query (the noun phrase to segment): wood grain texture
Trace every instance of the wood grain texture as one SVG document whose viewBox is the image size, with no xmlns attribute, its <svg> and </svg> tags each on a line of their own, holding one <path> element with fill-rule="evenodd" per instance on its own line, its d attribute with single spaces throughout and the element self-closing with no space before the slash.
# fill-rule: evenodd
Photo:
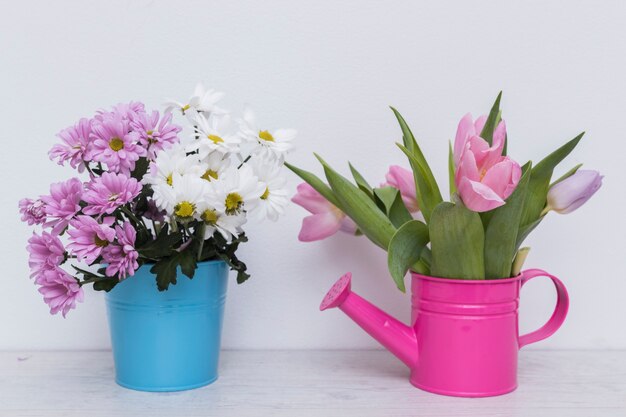
<svg viewBox="0 0 626 417">
<path fill-rule="evenodd" d="M 626 415 L 626 351 L 543 351 L 531 350 L 520 353 L 519 390 L 505 396 L 479 399 L 452 398 L 427 393 L 412 387 L 407 380 L 408 372 L 402 364 L 385 351 L 227 351 L 223 353 L 220 379 L 212 385 L 191 391 L 175 393 L 145 393 L 124 389 L 114 384 L 111 352 L 0 352 L 0 417 L 91 416 L 115 417 L 124 416 L 235 416 L 343 417 L 448 416 L 514 417 L 519 416 L 617 417 Z"/>
</svg>

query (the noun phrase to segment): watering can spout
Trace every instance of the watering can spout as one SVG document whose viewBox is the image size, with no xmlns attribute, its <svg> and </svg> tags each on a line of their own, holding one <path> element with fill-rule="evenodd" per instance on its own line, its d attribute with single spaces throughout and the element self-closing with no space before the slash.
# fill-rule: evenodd
<svg viewBox="0 0 626 417">
<path fill-rule="evenodd" d="M 330 308 L 337 307 L 347 315 L 368 333 L 410 368 L 415 367 L 417 360 L 417 342 L 414 330 L 410 327 L 390 316 L 366 300 L 351 291 L 351 274 L 349 271 L 336 282 L 326 295 L 320 306 L 321 311 Z"/>
</svg>

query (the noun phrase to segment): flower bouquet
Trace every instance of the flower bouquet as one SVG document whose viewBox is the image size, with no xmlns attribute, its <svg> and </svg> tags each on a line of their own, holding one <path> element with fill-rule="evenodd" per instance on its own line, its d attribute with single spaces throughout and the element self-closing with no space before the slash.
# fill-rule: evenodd
<svg viewBox="0 0 626 417">
<path fill-rule="evenodd" d="M 337 172 L 319 156 L 328 184 L 311 173 L 290 165 L 286 165 L 307 182 L 300 185 L 293 201 L 313 213 L 303 221 L 300 240 L 309 241 L 324 238 L 340 230 L 367 236 L 373 243 L 387 251 L 389 272 L 399 290 L 405 291 L 404 277 L 409 270 L 412 274 L 413 310 L 411 327 L 388 316 L 351 292 L 349 272 L 338 281 L 322 302 L 321 309 L 338 306 L 412 369 L 411 382 L 420 388 L 449 395 L 474 396 L 494 395 L 510 391 L 516 387 L 516 357 L 518 348 L 547 337 L 556 331 L 564 320 L 568 304 L 567 291 L 557 278 L 540 270 L 521 270 L 529 249 L 521 246 L 525 239 L 543 220 L 549 212 L 568 213 L 583 205 L 601 186 L 602 176 L 596 171 L 579 170 L 579 164 L 558 178 L 554 179 L 554 168 L 570 154 L 582 138 L 581 133 L 536 164 L 529 161 L 522 166 L 507 154 L 507 130 L 500 109 L 500 93 L 489 114 L 474 120 L 469 113 L 459 123 L 454 144 L 449 146 L 449 177 L 450 201 L 444 201 L 440 188 L 423 153 L 403 117 L 392 107 L 401 128 L 403 140 L 398 146 L 408 159 L 412 172 L 395 166 L 390 169 L 385 184 L 373 188 L 354 167 L 350 166 L 354 183 Z M 517 308 L 520 286 L 528 280 L 539 275 L 550 276 L 558 290 L 558 302 L 553 316 L 545 326 L 535 332 L 517 337 Z"/>
<path fill-rule="evenodd" d="M 197 351 L 203 358 L 219 348 L 219 330 L 226 287 L 227 266 L 236 271 L 238 284 L 249 278 L 246 266 L 236 255 L 239 244 L 248 240 L 243 230 L 248 218 L 277 220 L 288 201 L 282 165 L 295 134 L 292 129 L 265 130 L 259 129 L 253 111 L 246 107 L 242 117 L 234 122 L 228 112 L 217 105 L 223 94 L 198 85 L 193 96 L 185 103 L 171 102 L 163 114 L 147 111 L 141 102 L 132 102 L 97 112 L 92 118 L 84 118 L 58 134 L 61 141 L 49 151 L 50 158 L 62 165 L 67 163 L 85 176 L 50 185 L 50 194 L 19 201 L 23 221 L 44 228 L 40 233 L 34 232 L 28 243 L 30 273 L 53 314 L 66 314 L 83 300 L 83 285 L 92 284 L 94 289 L 106 291 L 116 362 L 144 361 L 147 368 L 158 362 L 158 351 L 152 359 L 143 345 L 160 340 L 164 346 L 189 343 L 181 333 L 186 325 L 190 336 L 204 332 L 209 340 L 202 340 Z M 152 374 L 137 383 L 118 366 L 118 382 L 141 389 L 167 389 L 203 383 L 214 377 L 215 372 L 186 358 L 202 375 L 188 383 L 183 381 L 161 381 Z M 189 311 L 199 309 L 191 319 L 156 317 L 168 309 Z M 185 128 L 173 123 L 175 112 L 186 123 Z M 144 316 L 148 311 L 154 313 L 152 323 Z M 208 327 L 214 327 L 218 335 L 210 335 Z M 181 274 L 195 280 L 181 280 Z M 176 347 L 167 354 L 175 357 Z M 125 346 L 116 350 L 117 341 Z M 135 314 L 134 322 L 127 314 Z"/>
</svg>

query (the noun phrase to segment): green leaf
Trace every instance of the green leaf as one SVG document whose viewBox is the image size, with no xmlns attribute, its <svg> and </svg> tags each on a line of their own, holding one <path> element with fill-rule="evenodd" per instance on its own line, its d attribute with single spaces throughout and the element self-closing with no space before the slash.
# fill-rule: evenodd
<svg viewBox="0 0 626 417">
<path fill-rule="evenodd" d="M 420 262 L 423 269 L 422 268 L 423 273 L 417 270 L 415 271 L 418 272 L 422 273 L 426 275 L 430 274 L 430 269 L 432 262 L 432 253 L 430 249 L 431 248 L 425 247 L 421 252 Z"/>
<path fill-rule="evenodd" d="M 339 208 L 343 210 L 338 200 L 329 186 L 312 173 L 298 168 L 286 162 L 283 164 L 310 185 L 332 204 Z"/>
<path fill-rule="evenodd" d="M 413 170 L 416 183 L 416 195 L 420 209 L 427 223 L 430 221 L 431 213 L 438 204 L 443 201 L 440 191 L 433 177 L 432 181 L 428 180 L 427 172 L 414 154 L 412 154 L 405 146 L 398 144 L 397 145 L 405 154 L 409 159 L 409 161 Z"/>
<path fill-rule="evenodd" d="M 540 217 L 541 213 L 545 206 L 550 182 L 554 169 L 564 158 L 568 156 L 577 145 L 583 136 L 584 132 L 565 144 L 542 160 L 532 169 L 528 187 L 527 199 L 521 221 L 521 226 L 526 226 L 536 221 Z"/>
<path fill-rule="evenodd" d="M 359 228 L 373 243 L 386 250 L 391 239 L 396 230 L 392 223 L 370 198 L 363 191 L 332 169 L 320 156 L 315 155 L 323 166 L 325 173 L 333 192 L 339 201 L 341 209 L 356 223 Z"/>
<path fill-rule="evenodd" d="M 116 278 L 110 277 L 111 278 L 107 278 L 100 280 L 94 282 L 93 285 L 94 290 L 99 291 L 103 291 L 108 292 L 112 290 L 120 281 Z"/>
<path fill-rule="evenodd" d="M 182 234 L 180 231 L 169 233 L 169 227 L 167 223 L 163 225 L 163 226 L 156 239 L 152 240 L 137 248 L 137 250 L 141 256 L 151 259 L 156 259 L 170 255 L 182 240 Z"/>
<path fill-rule="evenodd" d="M 147 171 L 149 166 L 149 160 L 144 157 L 140 157 L 135 163 L 135 167 L 131 174 L 131 176 L 139 181 L 143 178 Z"/>
<path fill-rule="evenodd" d="M 526 238 L 541 222 L 545 216 L 543 216 L 531 223 L 523 226 L 520 226 L 516 240 L 516 250 L 519 248 Z"/>
<path fill-rule="evenodd" d="M 403 141 L 404 145 L 398 145 L 408 157 L 413 172 L 416 185 L 416 194 L 419 206 L 428 224 L 433 208 L 443 200 L 438 185 L 430 168 L 409 127 L 404 119 L 397 110 L 391 107 L 400 125 L 403 135 Z"/>
<path fill-rule="evenodd" d="M 199 243 L 195 238 L 184 250 L 180 252 L 179 257 L 179 263 L 181 270 L 181 272 L 189 278 L 192 279 L 194 276 L 197 265 L 197 255 L 199 248 Z"/>
<path fill-rule="evenodd" d="M 177 268 L 180 262 L 180 253 L 176 252 L 175 254 L 161 259 L 154 264 L 150 270 L 150 272 L 156 275 L 157 286 L 159 291 L 163 291 L 167 290 L 170 284 L 176 284 L 177 280 Z"/>
<path fill-rule="evenodd" d="M 581 168 L 583 164 L 581 163 L 576 165 L 560 177 L 557 180 L 550 184 L 549 188 L 551 188 L 558 183 L 568 178 L 574 174 Z"/>
<path fill-rule="evenodd" d="M 527 187 L 530 176 L 531 168 L 531 164 L 529 161 L 522 169 L 523 174 L 516 188 L 504 205 L 492 210 L 489 222 L 485 230 L 484 258 L 485 264 L 485 275 L 486 279 L 508 278 L 511 271 L 511 265 L 517 249 L 516 244 L 520 221 L 526 198 Z"/>
<path fill-rule="evenodd" d="M 454 156 L 453 151 L 452 144 L 449 140 L 449 148 L 448 163 L 449 185 L 449 192 L 450 196 L 457 192 L 455 181 L 455 169 Z"/>
<path fill-rule="evenodd" d="M 405 292 L 404 278 L 408 270 L 421 259 L 421 255 L 423 250 L 429 242 L 429 236 L 428 227 L 423 223 L 417 220 L 411 220 L 398 229 L 390 241 L 388 252 L 388 268 L 392 277 L 398 288 L 403 292 Z"/>
<path fill-rule="evenodd" d="M 493 134 L 500 120 L 501 113 L 500 112 L 500 103 L 502 94 L 502 90 L 498 95 L 491 109 L 487 119 L 483 128 L 480 134 L 480 136 L 492 146 L 493 138 Z"/>
<path fill-rule="evenodd" d="M 441 202 L 433 211 L 429 228 L 432 255 L 431 274 L 437 277 L 463 279 L 484 279 L 485 275 L 484 268 L 484 234 L 482 222 L 478 213 L 471 211 L 460 203 L 454 204 L 447 202 Z"/>
<path fill-rule="evenodd" d="M 392 187 L 384 187 L 380 188 L 377 188 L 373 190 L 376 199 L 381 202 L 382 205 L 387 216 L 395 227 L 400 227 L 405 223 L 413 219 L 410 213 L 404 204 L 401 194 L 398 190 Z"/>
<path fill-rule="evenodd" d="M 357 171 L 351 163 L 349 163 L 349 166 L 353 177 L 358 187 L 367 194 L 370 198 L 374 198 L 373 190 L 372 188 L 362 175 Z"/>
</svg>

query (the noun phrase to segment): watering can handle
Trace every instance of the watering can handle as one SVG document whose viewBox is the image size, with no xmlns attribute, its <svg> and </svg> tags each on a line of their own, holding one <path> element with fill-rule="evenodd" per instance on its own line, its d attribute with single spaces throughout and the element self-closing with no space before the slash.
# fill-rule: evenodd
<svg viewBox="0 0 626 417">
<path fill-rule="evenodd" d="M 522 272 L 521 286 L 522 286 L 528 281 L 535 277 L 542 276 L 549 277 L 554 284 L 557 292 L 557 302 L 553 313 L 547 323 L 537 330 L 527 334 L 518 337 L 519 348 L 532 343 L 545 339 L 555 333 L 563 323 L 567 314 L 569 305 L 569 299 L 567 291 L 563 283 L 556 277 L 540 269 L 530 269 Z"/>
</svg>

